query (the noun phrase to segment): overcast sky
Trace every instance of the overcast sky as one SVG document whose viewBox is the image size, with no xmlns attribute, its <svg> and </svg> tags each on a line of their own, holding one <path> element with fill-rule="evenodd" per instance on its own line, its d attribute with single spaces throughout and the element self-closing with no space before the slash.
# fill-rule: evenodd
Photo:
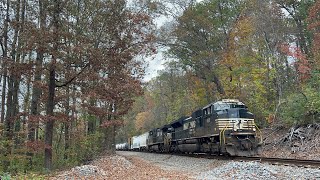
<svg viewBox="0 0 320 180">
<path fill-rule="evenodd" d="M 157 76 L 158 75 L 158 71 L 164 69 L 164 64 L 166 61 L 165 56 L 164 58 L 163 51 L 166 49 L 157 49 L 157 54 L 154 55 L 150 57 L 148 57 L 146 61 L 150 64 L 149 65 L 146 69 L 146 74 L 144 78 L 144 81 L 148 81 Z M 155 22 L 158 29 L 167 22 L 172 20 L 172 18 L 164 17 L 166 16 L 162 16 L 158 18 L 157 18 Z"/>
<path fill-rule="evenodd" d="M 165 49 L 157 49 L 158 53 L 155 55 L 151 57 L 148 57 L 146 61 L 150 64 L 149 65 L 146 69 L 146 74 L 144 78 L 144 81 L 148 81 L 157 76 L 158 75 L 158 71 L 164 69 L 164 63 L 168 62 L 167 61 L 165 58 L 163 52 L 164 54 Z M 161 16 L 155 20 L 155 22 L 158 28 L 159 28 L 167 22 L 172 20 L 173 19 L 168 17 L 162 16 Z M 204 0 L 196 0 L 196 2 L 200 2 Z"/>
</svg>

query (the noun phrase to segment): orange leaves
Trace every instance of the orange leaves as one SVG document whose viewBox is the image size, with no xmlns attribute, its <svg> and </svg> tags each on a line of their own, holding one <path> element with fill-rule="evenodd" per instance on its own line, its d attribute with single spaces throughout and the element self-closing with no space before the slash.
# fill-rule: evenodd
<svg viewBox="0 0 320 180">
<path fill-rule="evenodd" d="M 108 120 L 106 121 L 104 121 L 101 125 L 101 127 L 108 128 L 106 127 L 116 126 L 120 126 L 124 124 L 123 120 L 110 120 L 112 121 Z"/>
<path fill-rule="evenodd" d="M 28 118 L 28 122 L 44 122 L 47 117 L 43 115 L 29 115 Z"/>
<path fill-rule="evenodd" d="M 196 102 L 196 104 L 202 104 L 200 105 L 207 103 L 203 101 L 205 101 L 206 93 L 206 87 L 201 79 L 195 76 L 190 76 L 189 74 L 190 78 L 189 85 L 188 85 L 190 88 L 191 94 L 190 98 L 191 96 L 192 101 Z M 210 85 L 209 83 L 208 86 Z"/>
<path fill-rule="evenodd" d="M 144 126 L 147 121 L 150 121 L 151 115 L 151 113 L 147 111 L 148 112 L 144 112 L 138 113 L 136 116 L 135 123 L 135 127 L 138 131 L 139 130 L 143 129 Z"/>
<path fill-rule="evenodd" d="M 310 21 L 314 21 L 315 19 L 319 19 L 320 17 L 319 8 L 320 10 L 320 1 L 316 1 L 314 5 L 309 9 L 309 15 L 308 20 Z M 317 23 L 309 25 L 309 27 L 307 28 L 312 29 L 316 27 L 319 26 L 319 20 Z"/>
<path fill-rule="evenodd" d="M 223 60 L 219 63 L 222 65 L 227 66 L 229 70 L 233 68 L 234 67 L 241 66 L 241 61 L 240 61 L 242 57 L 245 53 L 251 52 L 250 48 L 251 46 L 252 40 L 252 36 L 254 32 L 253 23 L 251 18 L 247 17 L 241 17 L 236 23 L 230 33 L 230 37 L 228 39 L 228 48 L 224 53 Z"/>
<path fill-rule="evenodd" d="M 66 114 L 62 113 L 55 113 L 55 115 L 54 116 L 42 115 L 30 115 L 26 116 L 28 117 L 28 122 L 34 123 L 35 122 L 44 122 L 51 121 L 66 122 L 70 121 L 69 115 L 68 117 Z"/>
<path fill-rule="evenodd" d="M 230 37 L 231 35 L 230 41 L 231 41 L 240 46 L 243 45 L 249 45 L 247 44 L 254 32 L 254 27 L 252 18 L 248 17 L 240 17 L 232 31 Z"/>
<path fill-rule="evenodd" d="M 314 5 L 310 8 L 308 20 L 309 23 L 308 28 L 313 34 L 312 50 L 314 61 L 314 65 L 316 65 L 312 68 L 316 69 L 320 69 L 320 29 L 319 31 L 320 25 L 320 1 L 316 1 Z"/>
<path fill-rule="evenodd" d="M 32 141 L 34 142 L 30 141 L 26 142 L 25 146 L 26 144 L 26 146 L 29 150 L 30 151 L 34 153 L 40 153 L 46 148 L 51 148 L 51 147 L 47 145 L 42 141 L 38 140 L 36 141 Z"/>
<path fill-rule="evenodd" d="M 303 54 L 300 48 L 296 47 L 290 47 L 289 45 L 283 44 L 285 45 L 280 46 L 280 51 L 288 56 L 290 56 L 298 61 L 293 62 L 299 74 L 300 81 L 304 82 L 310 78 L 311 70 L 311 68 L 308 60 L 305 54 Z"/>
<path fill-rule="evenodd" d="M 249 74 L 252 70 L 256 68 L 256 62 L 253 62 L 253 57 L 257 56 L 253 51 L 253 46 L 255 29 L 254 26 L 253 18 L 245 16 L 240 16 L 237 20 L 233 26 L 228 39 L 228 47 L 224 53 L 222 61 L 220 62 L 221 72 L 223 75 L 222 81 L 224 85 L 227 97 L 232 97 L 239 98 L 242 94 L 241 93 L 242 86 L 247 86 L 247 84 L 252 82 L 246 82 L 246 79 L 252 79 L 252 74 Z"/>
<path fill-rule="evenodd" d="M 86 105 L 83 105 L 83 107 L 86 107 L 87 112 L 90 114 L 94 114 L 94 115 L 99 117 L 103 117 L 108 115 L 108 111 L 107 113 L 106 108 L 102 107 L 98 107 Z"/>
</svg>

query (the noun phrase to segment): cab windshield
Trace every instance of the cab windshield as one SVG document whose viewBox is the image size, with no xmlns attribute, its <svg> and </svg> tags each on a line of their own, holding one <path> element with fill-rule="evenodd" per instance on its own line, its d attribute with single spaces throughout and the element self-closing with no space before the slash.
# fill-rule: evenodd
<svg viewBox="0 0 320 180">
<path fill-rule="evenodd" d="M 247 109 L 247 108 L 246 106 L 242 104 L 228 103 L 218 103 L 214 105 L 214 110 L 216 111 L 228 109 L 233 108 L 240 108 Z"/>
<path fill-rule="evenodd" d="M 227 109 L 220 111 L 217 112 L 218 118 L 242 118 L 253 119 L 253 114 L 247 110 L 245 109 L 234 108 L 232 109 Z"/>
</svg>

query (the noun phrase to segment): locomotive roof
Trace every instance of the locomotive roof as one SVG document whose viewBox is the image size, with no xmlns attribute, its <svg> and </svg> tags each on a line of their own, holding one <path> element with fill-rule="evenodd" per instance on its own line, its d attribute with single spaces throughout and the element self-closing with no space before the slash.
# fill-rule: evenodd
<svg viewBox="0 0 320 180">
<path fill-rule="evenodd" d="M 175 128 L 182 126 L 183 122 L 183 120 L 187 119 L 189 117 L 184 117 L 186 116 L 179 118 L 178 120 L 174 121 L 171 123 L 170 122 L 170 127 L 171 125 L 174 129 Z"/>
<path fill-rule="evenodd" d="M 218 102 L 211 103 L 204 107 L 202 108 L 205 109 L 213 105 L 228 104 L 229 104 L 244 105 L 245 105 L 245 104 L 236 99 L 223 99 L 220 101 L 216 101 Z"/>
<path fill-rule="evenodd" d="M 183 120 L 185 123 L 185 121 L 189 121 L 193 118 L 191 117 L 189 117 Z"/>
</svg>

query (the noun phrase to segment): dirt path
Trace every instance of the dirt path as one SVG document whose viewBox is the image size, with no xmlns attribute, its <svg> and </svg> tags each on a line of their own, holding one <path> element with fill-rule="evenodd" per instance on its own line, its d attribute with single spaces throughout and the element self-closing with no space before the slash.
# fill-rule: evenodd
<svg viewBox="0 0 320 180">
<path fill-rule="evenodd" d="M 161 168 L 153 163 L 146 161 L 141 158 L 133 156 L 127 155 L 129 156 L 111 155 L 106 155 L 94 161 L 88 165 L 80 166 L 73 168 L 70 170 L 58 173 L 49 179 L 55 180 L 66 179 L 90 179 L 99 180 L 110 179 L 121 180 L 125 179 L 130 180 L 137 179 L 142 180 L 159 179 L 163 180 L 168 179 L 176 179 L 178 180 L 191 179 L 190 176 L 186 175 L 185 172 L 181 172 L 174 170 L 170 170 Z"/>
</svg>

